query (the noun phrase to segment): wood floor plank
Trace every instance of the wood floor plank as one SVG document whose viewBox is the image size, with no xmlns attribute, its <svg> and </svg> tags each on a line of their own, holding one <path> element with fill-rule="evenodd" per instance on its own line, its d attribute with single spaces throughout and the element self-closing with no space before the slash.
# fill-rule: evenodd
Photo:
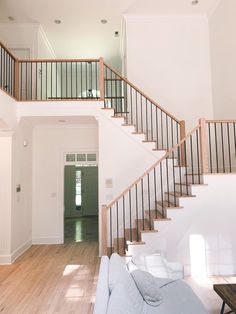
<svg viewBox="0 0 236 314">
<path fill-rule="evenodd" d="M 0 266 L 0 312 L 4 314 L 20 314 L 45 313 L 49 314 L 54 313 L 61 313 L 66 314 L 81 313 L 88 314 L 92 313 L 95 300 L 96 287 L 97 283 L 100 260 L 98 256 L 98 242 L 80 242 L 78 243 L 70 243 L 62 245 L 55 245 L 33 246 L 21 257 L 12 265 L 6 266 Z"/>
</svg>

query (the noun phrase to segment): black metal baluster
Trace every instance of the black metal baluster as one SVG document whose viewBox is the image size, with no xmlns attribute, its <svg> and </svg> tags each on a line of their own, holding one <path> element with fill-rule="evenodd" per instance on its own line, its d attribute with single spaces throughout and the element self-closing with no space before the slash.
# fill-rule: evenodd
<svg viewBox="0 0 236 314">
<path fill-rule="evenodd" d="M 142 105 L 143 107 L 142 103 L 142 99 L 143 97 L 141 93 L 140 94 L 140 99 L 141 113 L 141 133 L 143 133 L 143 110 Z"/>
<path fill-rule="evenodd" d="M 163 135 L 164 137 L 163 132 L 163 112 L 161 109 L 161 135 L 162 149 L 164 149 L 164 140 Z"/>
<path fill-rule="evenodd" d="M 68 97 L 68 93 L 67 95 L 68 90 L 67 92 L 68 88 L 68 66 L 67 62 L 65 63 L 66 67 L 66 79 L 65 77 L 66 81 L 66 100 Z"/>
<path fill-rule="evenodd" d="M 50 69 L 51 67 L 51 97 L 50 95 L 51 99 L 53 98 L 52 94 L 53 90 L 52 85 L 53 87 L 53 65 L 52 67 L 53 63 L 51 61 L 50 65 L 51 65 Z"/>
<path fill-rule="evenodd" d="M 144 231 L 144 220 L 145 216 L 144 209 L 144 197 L 143 193 L 144 195 L 143 182 L 143 177 L 141 180 L 141 196 L 142 210 L 142 217 L 143 227 L 142 225 Z"/>
<path fill-rule="evenodd" d="M 110 254 L 114 253 L 113 252 L 113 234 L 112 230 L 113 232 L 112 227 L 112 209 L 110 206 L 109 210 L 110 214 Z"/>
<path fill-rule="evenodd" d="M 234 135 L 234 146 L 235 156 L 236 154 L 236 129 L 235 125 L 236 123 L 233 123 Z"/>
<path fill-rule="evenodd" d="M 157 220 L 157 215 L 158 217 L 157 212 L 157 189 L 156 182 L 157 184 L 156 179 L 156 168 L 155 166 L 153 170 L 154 170 L 153 178 L 154 180 L 154 192 L 155 206 L 155 210 L 156 218 Z"/>
<path fill-rule="evenodd" d="M 210 165 L 211 173 L 213 172 L 212 163 L 212 152 L 211 137 L 211 124 L 209 121 L 208 125 L 208 129 L 209 145 L 209 151 Z"/>
<path fill-rule="evenodd" d="M 227 130 L 228 140 L 228 144 L 229 158 L 229 170 L 231 174 L 232 171 L 231 156 L 231 152 L 230 141 L 229 126 L 229 123 L 227 121 Z"/>
<path fill-rule="evenodd" d="M 81 92 L 81 96 L 79 97 L 83 98 L 83 79 L 82 81 L 83 75 L 83 62 L 81 62 L 80 65 L 80 80 Z"/>
<path fill-rule="evenodd" d="M 119 213 L 118 204 L 118 200 L 116 203 L 116 215 L 117 219 L 116 223 L 117 227 L 117 251 L 119 254 Z"/>
<path fill-rule="evenodd" d="M 136 203 L 135 201 L 136 205 L 135 203 L 136 209 L 136 219 L 137 223 L 136 226 L 137 224 L 136 233 L 137 241 L 139 241 L 139 222 L 138 207 L 138 198 L 137 187 L 137 183 L 135 186 L 135 193 Z"/>
<path fill-rule="evenodd" d="M 221 142 L 222 146 L 221 144 L 222 148 L 222 155 L 223 169 L 224 174 L 225 172 L 225 163 L 224 148 L 224 138 L 223 129 L 223 125 L 221 122 Z"/>
<path fill-rule="evenodd" d="M 149 140 L 148 125 L 148 110 L 147 101 L 147 97 L 146 99 L 146 103 L 145 101 L 146 107 L 146 140 L 148 141 Z"/>
<path fill-rule="evenodd" d="M 132 208 L 131 195 L 131 188 L 129 191 L 129 207 L 130 221 L 130 242 L 132 242 L 132 210 L 131 206 Z"/>
<path fill-rule="evenodd" d="M 136 121 L 135 126 L 136 132 L 139 132 L 139 128 L 138 117 L 138 105 L 137 94 L 137 90 L 135 90 L 135 97 L 136 107 L 135 105 L 136 111 Z"/>
<path fill-rule="evenodd" d="M 198 173 L 198 181 L 199 185 L 201 183 L 200 168 L 200 162 L 199 147 L 199 129 L 197 129 L 196 132 L 196 136 L 197 152 L 197 157 Z"/>
<path fill-rule="evenodd" d="M 132 88 L 130 85 L 130 104 L 131 108 L 130 106 L 131 110 L 131 123 L 133 126 L 133 109 L 132 94 Z"/>
<path fill-rule="evenodd" d="M 158 120 L 158 109 L 159 108 L 155 107 L 156 113 L 155 117 L 156 115 L 156 149 L 159 149 L 159 135 Z"/>
<path fill-rule="evenodd" d="M 41 91 L 40 89 L 41 96 L 40 100 L 42 100 L 42 83 L 43 69 L 42 63 L 41 61 L 41 66 L 40 79 L 41 79 L 40 84 L 41 84 L 40 87 Z"/>
<path fill-rule="evenodd" d="M 153 229 L 151 227 L 151 211 L 150 196 L 150 176 L 149 172 L 147 176 L 148 182 L 148 203 L 149 219 L 149 230 Z"/>
<path fill-rule="evenodd" d="M 215 145 L 216 155 L 216 159 L 217 173 L 219 173 L 219 169 L 218 156 L 218 147 L 217 134 L 216 123 L 214 123 L 215 137 Z"/>
<path fill-rule="evenodd" d="M 75 64 L 76 68 L 76 92 L 75 90 L 76 96 L 76 100 L 78 97 L 78 63 L 76 60 Z"/>
<path fill-rule="evenodd" d="M 123 194 L 123 225 L 124 241 L 124 251 L 123 251 L 125 255 L 126 249 L 126 235 L 125 231 L 126 225 L 125 219 L 126 220 L 125 205 L 125 198 Z"/>
<path fill-rule="evenodd" d="M 191 163 L 192 177 L 192 181 L 193 185 L 195 183 L 194 176 L 194 172 L 193 157 L 193 152 L 192 139 L 192 135 L 190 135 L 190 153 Z"/>
<path fill-rule="evenodd" d="M 150 114 L 151 122 L 150 120 L 151 128 L 151 141 L 153 141 L 153 105 L 150 101 L 150 106 L 151 116 Z"/>
<path fill-rule="evenodd" d="M 163 183 L 163 178 L 162 173 L 163 175 L 162 168 L 162 160 L 160 163 L 160 177 L 161 193 L 161 198 L 162 214 L 162 218 L 166 217 L 165 216 L 164 211 L 164 198 Z"/>
<path fill-rule="evenodd" d="M 62 98 L 62 87 L 63 89 L 62 79 L 63 75 L 62 74 L 62 61 L 61 64 L 61 100 Z"/>
<path fill-rule="evenodd" d="M 73 70 L 72 64 L 72 60 L 70 64 L 71 70 L 71 83 L 70 81 L 71 85 L 71 100 L 73 97 L 73 75 L 72 68 Z"/>
</svg>

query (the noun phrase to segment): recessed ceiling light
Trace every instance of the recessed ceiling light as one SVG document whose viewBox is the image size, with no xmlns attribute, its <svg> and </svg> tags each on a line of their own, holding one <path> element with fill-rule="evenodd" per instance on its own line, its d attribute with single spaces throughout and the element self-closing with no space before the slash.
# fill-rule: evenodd
<svg viewBox="0 0 236 314">
<path fill-rule="evenodd" d="M 56 24 L 61 24 L 61 20 L 59 19 L 55 19 L 54 22 Z"/>
<path fill-rule="evenodd" d="M 16 19 L 12 16 L 8 16 L 8 20 L 10 21 L 14 21 Z"/>
<path fill-rule="evenodd" d="M 108 21 L 105 19 L 101 19 L 101 23 L 103 24 L 107 24 Z"/>
<path fill-rule="evenodd" d="M 192 0 L 191 4 L 192 2 L 192 5 L 196 5 L 200 2 L 197 0 Z"/>
<path fill-rule="evenodd" d="M 61 119 L 59 120 L 58 121 L 58 122 L 63 123 L 67 122 L 66 121 L 66 120 Z"/>
</svg>

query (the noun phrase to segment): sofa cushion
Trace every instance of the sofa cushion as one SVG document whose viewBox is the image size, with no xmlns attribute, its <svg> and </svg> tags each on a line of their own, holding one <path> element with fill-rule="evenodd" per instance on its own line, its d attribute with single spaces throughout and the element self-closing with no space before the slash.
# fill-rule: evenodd
<svg viewBox="0 0 236 314">
<path fill-rule="evenodd" d="M 132 305 L 132 307 L 136 312 L 137 313 L 142 313 L 144 305 L 143 299 L 132 278 L 126 267 L 125 260 L 121 258 L 117 253 L 111 255 L 109 266 L 109 287 L 111 294 L 112 294 L 117 285 L 122 285 L 124 293 L 123 299 L 124 298 L 128 298 L 129 300 L 128 304 Z M 114 297 L 113 295 L 113 298 L 117 299 L 116 292 Z M 131 311 L 131 308 L 129 309 L 130 308 L 126 309 Z M 129 313 L 128 311 L 125 313 Z M 132 313 L 134 312 L 129 312 Z"/>
<path fill-rule="evenodd" d="M 140 270 L 135 270 L 131 272 L 131 274 L 134 280 L 139 291 L 143 297 L 146 302 L 150 305 L 154 306 L 158 306 L 162 302 L 162 298 L 160 289 L 155 279 L 150 273 Z"/>
<path fill-rule="evenodd" d="M 171 282 L 167 283 L 161 287 L 162 303 L 158 307 L 154 307 L 149 305 L 145 303 L 145 313 L 150 314 L 168 314 L 166 313 L 173 314 L 207 314 L 205 309 L 201 302 L 190 287 L 186 283 L 181 280 L 176 280 Z"/>
<path fill-rule="evenodd" d="M 114 288 L 111 293 L 109 301 L 107 310 L 106 314 L 141 314 L 145 313 L 144 310 L 144 303 L 142 299 L 142 305 L 141 307 L 134 303 L 132 296 L 128 293 L 131 291 L 127 291 L 123 284 L 119 283 Z M 140 295 L 141 299 L 143 298 Z"/>
</svg>

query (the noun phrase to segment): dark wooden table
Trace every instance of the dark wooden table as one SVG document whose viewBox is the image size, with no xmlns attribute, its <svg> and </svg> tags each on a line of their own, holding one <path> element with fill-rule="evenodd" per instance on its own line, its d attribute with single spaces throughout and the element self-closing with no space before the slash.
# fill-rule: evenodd
<svg viewBox="0 0 236 314">
<path fill-rule="evenodd" d="M 213 287 L 216 293 L 220 296 L 223 301 L 223 302 L 220 314 L 221 313 L 222 314 L 224 313 L 225 305 L 226 303 L 230 308 L 232 310 L 224 314 L 232 313 L 236 313 L 236 284 L 214 284 Z"/>
</svg>

